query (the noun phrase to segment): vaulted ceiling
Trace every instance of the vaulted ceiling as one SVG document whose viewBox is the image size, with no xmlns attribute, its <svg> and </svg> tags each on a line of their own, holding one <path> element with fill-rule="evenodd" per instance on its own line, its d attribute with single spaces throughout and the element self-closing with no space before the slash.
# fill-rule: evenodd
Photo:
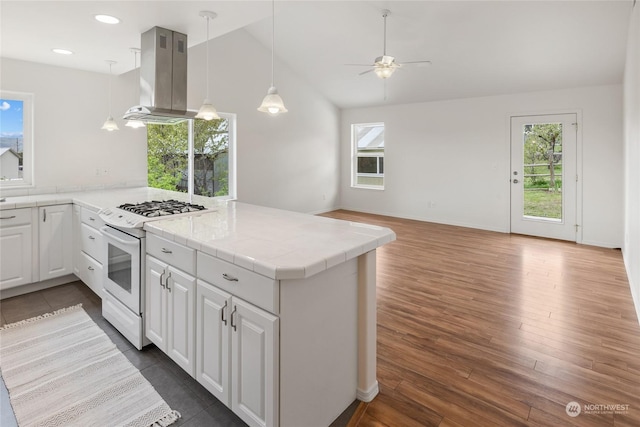
<svg viewBox="0 0 640 427">
<path fill-rule="evenodd" d="M 276 56 L 340 108 L 418 102 L 617 83 L 622 81 L 628 20 L 633 1 L 381 1 L 277 0 L 276 5 Z M 212 23 L 212 37 L 243 28 L 267 47 L 271 48 L 271 1 L 17 1 L 3 0 L 0 6 L 0 54 L 5 57 L 108 73 L 107 59 L 116 60 L 115 74 L 133 69 L 133 58 L 129 47 L 139 47 L 140 33 L 156 25 L 188 33 L 190 47 L 206 40 L 206 26 L 197 12 L 210 9 L 219 15 Z M 432 60 L 432 66 L 405 66 L 384 82 L 372 73 L 358 75 L 367 68 L 344 64 L 368 64 L 383 53 L 383 28 L 382 9 L 392 10 L 387 22 L 387 53 L 400 61 Z M 123 22 L 114 26 L 97 23 L 92 16 L 100 13 L 118 16 Z M 68 48 L 76 54 L 62 57 L 50 51 L 55 47 Z"/>
</svg>

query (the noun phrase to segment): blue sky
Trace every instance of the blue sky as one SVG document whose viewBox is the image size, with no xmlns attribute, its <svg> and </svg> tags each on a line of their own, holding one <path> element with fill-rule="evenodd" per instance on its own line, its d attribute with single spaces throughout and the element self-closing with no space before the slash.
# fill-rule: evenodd
<svg viewBox="0 0 640 427">
<path fill-rule="evenodd" d="M 0 137 L 23 137 L 23 101 L 10 99 L 0 98 Z"/>
</svg>

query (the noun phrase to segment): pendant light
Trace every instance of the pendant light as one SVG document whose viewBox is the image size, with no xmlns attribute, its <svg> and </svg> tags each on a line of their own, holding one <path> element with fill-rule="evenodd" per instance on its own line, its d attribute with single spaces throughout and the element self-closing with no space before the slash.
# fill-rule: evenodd
<svg viewBox="0 0 640 427">
<path fill-rule="evenodd" d="M 128 120 L 125 126 L 130 128 L 137 129 L 145 127 L 144 122 L 134 119 L 130 119 L 132 120 Z M 138 68 L 137 63 L 138 54 L 139 54 L 141 50 L 137 48 L 129 48 L 134 55 L 134 72 Z M 139 74 L 139 70 L 137 74 L 138 78 L 137 89 L 137 103 L 140 97 L 139 93 L 140 91 Z"/>
<path fill-rule="evenodd" d="M 198 16 L 205 17 L 207 24 L 206 59 L 206 97 L 195 118 L 207 120 L 219 119 L 220 118 L 215 108 L 211 103 L 209 99 L 209 21 L 217 17 L 216 13 L 209 11 L 201 11 Z"/>
<path fill-rule="evenodd" d="M 111 114 L 111 109 L 112 87 L 112 65 L 117 63 L 116 61 L 106 60 L 109 65 L 109 115 L 107 119 L 104 123 L 101 129 L 109 131 L 119 130 L 117 124 L 113 118 Z"/>
<path fill-rule="evenodd" d="M 288 111 L 285 107 L 282 99 L 278 93 L 277 89 L 274 84 L 274 63 L 275 41 L 275 0 L 272 0 L 272 44 L 271 67 L 271 85 L 258 110 L 259 111 L 268 113 L 274 116 Z"/>
</svg>

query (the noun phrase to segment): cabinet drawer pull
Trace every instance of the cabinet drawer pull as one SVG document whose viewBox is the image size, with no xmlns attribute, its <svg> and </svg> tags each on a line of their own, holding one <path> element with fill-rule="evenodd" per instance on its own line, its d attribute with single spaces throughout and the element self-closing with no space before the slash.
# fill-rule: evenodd
<svg viewBox="0 0 640 427">
<path fill-rule="evenodd" d="M 226 273 L 223 273 L 222 275 L 225 280 L 234 282 L 238 282 L 238 278 L 237 278 Z"/>
<path fill-rule="evenodd" d="M 163 277 L 165 273 L 163 272 L 162 272 L 159 277 L 160 284 L 162 288 L 166 288 L 165 287 L 163 280 Z"/>
<path fill-rule="evenodd" d="M 46 209 L 43 209 L 43 222 L 47 222 L 46 221 L 47 216 Z"/>
<path fill-rule="evenodd" d="M 95 237 L 94 237 L 90 235 L 90 236 L 87 237 L 91 240 L 95 240 Z"/>
<path fill-rule="evenodd" d="M 225 319 L 224 313 L 227 306 L 227 301 L 225 301 L 225 303 L 221 310 L 221 320 L 224 324 L 226 327 L 227 323 L 227 319 Z"/>
<path fill-rule="evenodd" d="M 237 306 L 234 305 L 234 308 L 231 314 L 231 325 L 235 332 L 237 330 L 236 327 L 237 326 L 234 321 L 234 316 L 237 311 Z"/>
<path fill-rule="evenodd" d="M 95 218 L 91 217 L 89 217 L 90 222 L 91 221 L 95 221 Z"/>
<path fill-rule="evenodd" d="M 166 254 L 172 254 L 172 251 L 165 248 L 161 248 L 161 251 Z"/>
<path fill-rule="evenodd" d="M 0 217 L 1 220 L 13 219 L 16 218 L 16 215 L 11 215 L 13 216 L 4 217 Z"/>
<path fill-rule="evenodd" d="M 88 270 L 90 271 L 94 271 L 94 268 L 92 266 L 88 266 Z"/>
</svg>

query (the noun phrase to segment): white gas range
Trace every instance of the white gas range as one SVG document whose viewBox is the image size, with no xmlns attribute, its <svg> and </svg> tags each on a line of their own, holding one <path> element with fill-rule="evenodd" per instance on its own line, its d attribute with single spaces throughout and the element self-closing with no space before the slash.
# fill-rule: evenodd
<svg viewBox="0 0 640 427">
<path fill-rule="evenodd" d="M 101 228 L 105 243 L 105 262 L 103 277 L 104 291 L 102 301 L 102 316 L 107 320 L 138 349 L 149 343 L 144 334 L 144 296 L 146 239 L 143 227 L 145 222 L 179 216 L 189 215 L 207 210 L 204 206 L 175 200 L 167 200 L 138 203 L 126 203 L 114 208 L 107 208 L 100 211 L 99 215 L 106 225 Z"/>
</svg>

